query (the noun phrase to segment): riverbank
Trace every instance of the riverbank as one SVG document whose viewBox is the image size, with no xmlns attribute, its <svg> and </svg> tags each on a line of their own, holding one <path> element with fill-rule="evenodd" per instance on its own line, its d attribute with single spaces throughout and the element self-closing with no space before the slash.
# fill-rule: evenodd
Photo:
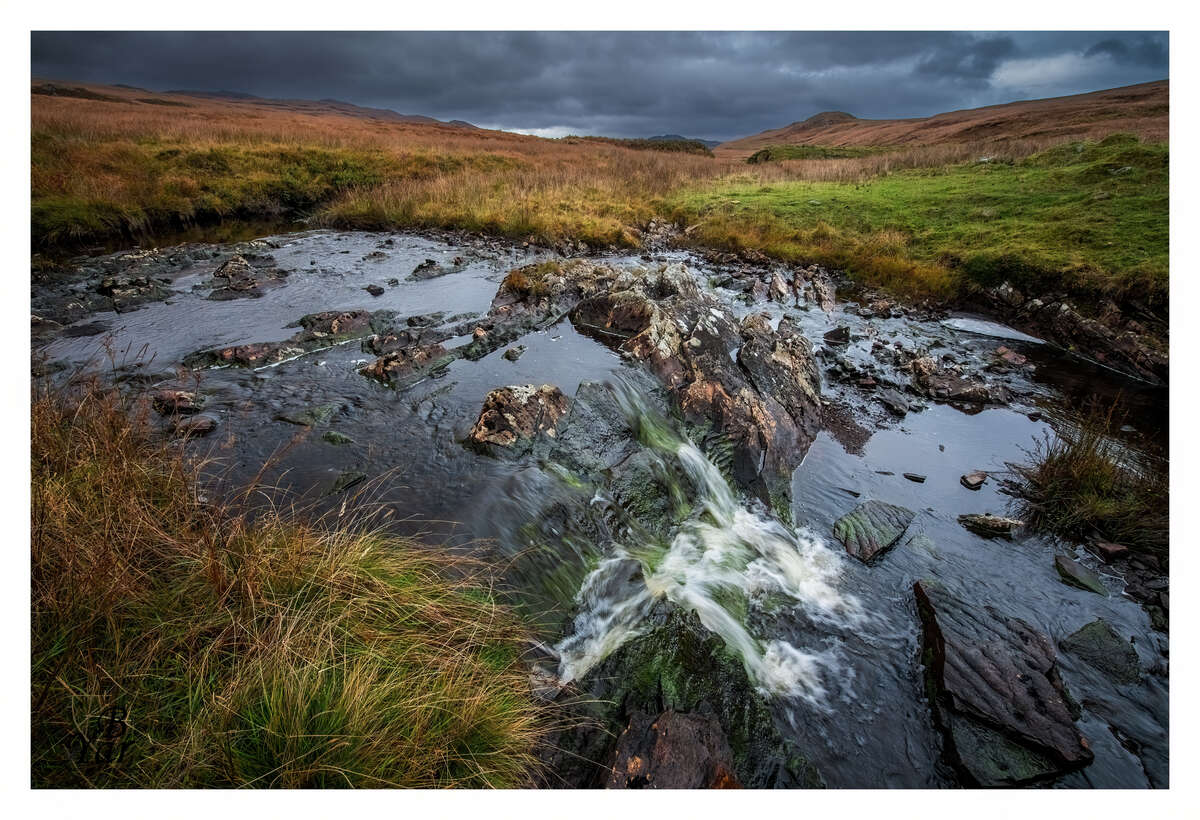
<svg viewBox="0 0 1200 820">
<path fill-rule="evenodd" d="M 89 378 L 69 388 L 36 387 L 32 397 L 32 782 L 35 788 L 318 787 L 516 787 L 532 785 L 540 768 L 532 752 L 551 724 L 529 696 L 520 656 L 527 628 L 496 598 L 484 565 L 434 552 L 365 524 L 365 508 L 338 520 L 314 521 L 281 506 L 246 515 L 254 487 L 231 493 L 200 485 L 202 464 L 150 423 L 164 398 L 128 397 Z M 183 413 L 177 435 L 200 437 L 206 431 Z M 186 396 L 171 395 L 175 407 L 184 408 Z"/>
</svg>

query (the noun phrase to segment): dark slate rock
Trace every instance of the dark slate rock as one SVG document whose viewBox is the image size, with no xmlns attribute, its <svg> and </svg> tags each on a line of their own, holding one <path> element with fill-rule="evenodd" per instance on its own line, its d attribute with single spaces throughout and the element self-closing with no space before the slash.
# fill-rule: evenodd
<svg viewBox="0 0 1200 820">
<path fill-rule="evenodd" d="M 833 529 L 834 534 L 843 544 L 849 554 L 866 563 L 897 542 L 916 515 L 912 510 L 872 499 L 860 505 L 837 521 Z"/>
<path fill-rule="evenodd" d="M 1055 556 L 1054 563 L 1057 571 L 1064 583 L 1084 590 L 1093 592 L 1104 596 L 1108 596 L 1108 591 L 1097 574 L 1081 564 L 1064 556 Z"/>
<path fill-rule="evenodd" d="M 1047 779 L 1087 766 L 1093 757 L 1087 741 L 1074 724 L 1074 706 L 1058 672 L 1055 651 L 1048 638 L 1027 623 L 990 607 L 970 604 L 953 596 L 937 581 L 925 580 L 914 583 L 914 593 L 922 624 L 922 659 L 935 716 L 946 735 L 946 752 L 954 766 L 970 784 L 988 787 L 1019 785 Z"/>
<path fill-rule="evenodd" d="M 716 718 L 711 715 L 693 713 L 689 714 L 668 710 L 657 716 L 636 712 L 619 739 L 606 787 L 618 789 L 637 788 L 652 789 L 741 788 L 733 771 L 733 756 L 727 739 Z"/>
<path fill-rule="evenodd" d="M 1097 618 L 1060 642 L 1061 648 L 1098 670 L 1116 684 L 1135 684 L 1142 677 L 1137 653 L 1129 642 L 1121 638 L 1107 621 Z"/>
</svg>

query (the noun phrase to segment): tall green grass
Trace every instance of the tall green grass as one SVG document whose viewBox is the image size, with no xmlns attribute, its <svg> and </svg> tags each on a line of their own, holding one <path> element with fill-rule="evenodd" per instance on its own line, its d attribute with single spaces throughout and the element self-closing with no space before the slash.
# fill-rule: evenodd
<svg viewBox="0 0 1200 820">
<path fill-rule="evenodd" d="M 695 226 L 691 236 L 696 243 L 735 249 L 752 248 L 789 260 L 820 262 L 844 268 L 864 282 L 917 293 L 949 295 L 971 285 L 990 285 L 1005 280 L 1036 294 L 1063 288 L 1083 297 L 1133 295 L 1150 305 L 1164 305 L 1168 295 L 1169 151 L 1166 143 L 1142 143 L 1135 136 L 1116 134 L 1099 141 L 1064 144 L 1019 160 L 994 161 L 986 159 L 934 168 L 905 170 L 860 182 L 766 181 L 747 173 L 717 185 L 689 189 L 671 200 L 674 216 Z"/>
</svg>

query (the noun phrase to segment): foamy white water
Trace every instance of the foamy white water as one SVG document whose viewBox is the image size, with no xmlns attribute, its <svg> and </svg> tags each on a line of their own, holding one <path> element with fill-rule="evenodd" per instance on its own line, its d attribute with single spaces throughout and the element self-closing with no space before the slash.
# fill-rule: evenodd
<svg viewBox="0 0 1200 820">
<path fill-rule="evenodd" d="M 681 525 L 664 554 L 638 546 L 620 545 L 586 577 L 576 600 L 580 608 L 572 633 L 556 646 L 561 658 L 559 676 L 565 683 L 579 678 L 628 640 L 645 632 L 645 618 L 656 601 L 664 598 L 697 615 L 703 626 L 719 635 L 740 658 L 759 689 L 770 696 L 798 696 L 822 708 L 826 697 L 825 675 L 837 661 L 834 650 L 811 651 L 774 638 L 752 635 L 745 623 L 745 612 L 761 604 L 766 596 L 803 609 L 812 620 L 847 626 L 863 618 L 859 600 L 838 590 L 843 557 L 809 532 L 795 534 L 776 520 L 741 503 L 716 466 L 694 445 L 653 420 L 652 445 L 666 456 L 675 458 L 695 488 L 697 509 Z M 619 389 L 618 396 L 634 424 L 646 423 L 646 411 L 631 392 Z"/>
</svg>

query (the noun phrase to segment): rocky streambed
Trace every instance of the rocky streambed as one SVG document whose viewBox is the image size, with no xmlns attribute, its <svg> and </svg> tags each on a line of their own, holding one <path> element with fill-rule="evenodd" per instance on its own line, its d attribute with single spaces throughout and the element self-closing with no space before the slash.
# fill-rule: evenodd
<svg viewBox="0 0 1200 820">
<path fill-rule="evenodd" d="M 964 786 L 1159 787 L 1168 785 L 1168 568 L 1110 545 L 1067 544 L 1026 530 L 1004 481 L 1036 439 L 1072 423 L 1084 395 L 1120 400 L 1129 412 L 1122 445 L 1166 456 L 1166 364 L 1127 345 L 1097 364 L 1066 352 L 1061 336 L 1105 332 L 1072 322 L 1058 306 L 1049 343 L 1036 335 L 1042 313 L 1000 289 L 1023 332 L 980 316 L 914 308 L 852 288 L 828 271 L 662 249 L 639 256 L 577 256 L 476 237 L 315 231 L 227 245 L 193 244 L 80 259 L 34 277 L 34 373 L 59 380 L 90 367 L 149 397 L 165 430 L 212 459 L 213 489 L 259 481 L 274 493 L 348 519 L 365 511 L 432 545 L 500 560 L 513 596 L 540 632 L 527 657 L 532 692 L 556 713 L 586 718 L 546 747 L 547 786 L 668 787 L 941 787 Z"/>
</svg>

